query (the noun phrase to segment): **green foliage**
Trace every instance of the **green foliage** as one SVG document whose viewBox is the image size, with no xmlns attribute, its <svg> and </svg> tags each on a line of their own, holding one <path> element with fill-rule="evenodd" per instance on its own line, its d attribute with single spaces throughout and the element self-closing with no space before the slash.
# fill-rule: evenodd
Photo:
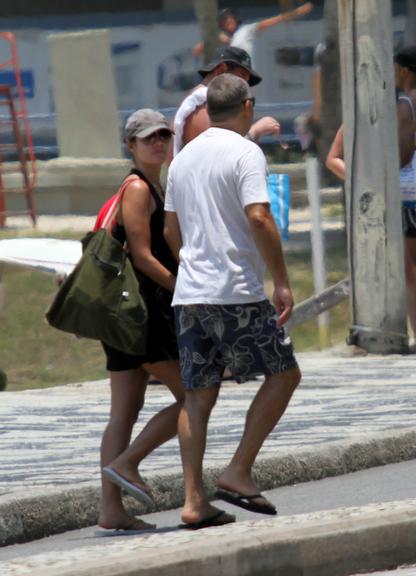
<svg viewBox="0 0 416 576">
<path fill-rule="evenodd" d="M 0 365 L 9 375 L 9 390 L 48 386 L 89 379 L 105 378 L 104 356 L 99 343 L 93 341 L 79 340 L 74 336 L 55 330 L 48 325 L 44 317 L 44 313 L 57 289 L 53 276 L 12 266 L 7 266 L 3 275 L 3 281 L 5 285 L 5 306 L 0 312 L 1 331 L 0 336 Z"/>
<path fill-rule="evenodd" d="M 7 377 L 6 373 L 2 370 L 0 368 L 0 392 L 5 390 L 7 386 Z"/>
<path fill-rule="evenodd" d="M 17 390 L 30 388 L 45 387 L 73 382 L 97 379 L 106 377 L 104 354 L 99 343 L 95 341 L 83 339 L 58 331 L 50 327 L 44 318 L 44 313 L 57 289 L 53 276 L 13 266 L 5 266 L 2 278 L 5 291 L 5 302 L 0 314 L 0 367 L 8 377 L 8 390 Z M 292 287 L 296 303 L 306 299 L 314 293 L 310 253 L 305 252 L 296 254 L 288 253 L 286 257 Z M 330 311 L 330 337 L 332 345 L 342 342 L 347 336 L 349 325 L 349 303 L 347 301 Z M 327 249 L 326 258 L 328 285 L 335 283 L 347 275 L 347 261 L 344 246 Z M 319 350 L 318 334 L 316 321 L 312 320 L 292 330 L 291 335 L 294 341 L 296 351 Z M 79 238 L 82 234 L 72 232 L 59 234 L 61 238 Z M 270 281 L 266 281 L 266 289 L 270 294 Z M 5 237 L 5 233 L 0 233 L 0 237 Z M 0 388 L 2 378 L 0 373 Z"/>
</svg>

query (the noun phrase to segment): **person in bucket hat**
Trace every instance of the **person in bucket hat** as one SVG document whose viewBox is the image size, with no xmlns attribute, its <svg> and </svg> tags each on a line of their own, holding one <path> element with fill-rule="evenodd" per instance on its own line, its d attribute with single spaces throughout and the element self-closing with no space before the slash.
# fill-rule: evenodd
<svg viewBox="0 0 416 576">
<path fill-rule="evenodd" d="M 224 73 L 230 73 L 246 80 L 250 86 L 255 86 L 262 81 L 261 76 L 254 71 L 249 54 L 243 49 L 227 46 L 223 46 L 217 49 L 212 60 L 198 71 L 204 80 L 183 100 L 176 113 L 174 120 L 174 130 L 173 147 L 171 156 L 176 156 L 185 145 L 209 127 L 209 119 L 206 108 L 206 101 L 207 87 L 210 81 L 217 76 Z M 252 125 L 247 136 L 250 140 L 257 141 L 261 136 L 268 135 L 280 136 L 280 124 L 275 118 L 268 116 L 261 118 Z"/>
<path fill-rule="evenodd" d="M 248 72 L 249 75 L 247 81 L 250 86 L 254 86 L 258 84 L 262 81 L 262 77 L 253 70 L 250 56 L 246 51 L 237 47 L 227 46 L 218 48 L 214 55 L 213 59 L 206 65 L 198 70 L 198 73 L 204 78 L 217 67 L 220 63 L 224 63 L 228 64 L 228 72 L 234 65 Z"/>
</svg>

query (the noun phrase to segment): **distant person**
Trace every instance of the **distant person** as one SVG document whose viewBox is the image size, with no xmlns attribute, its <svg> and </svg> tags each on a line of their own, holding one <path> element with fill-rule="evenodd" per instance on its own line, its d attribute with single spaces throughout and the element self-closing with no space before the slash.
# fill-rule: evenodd
<svg viewBox="0 0 416 576">
<path fill-rule="evenodd" d="M 223 372 L 227 366 L 237 381 L 243 382 L 261 374 L 266 377 L 247 412 L 245 430 L 236 453 L 218 480 L 217 497 L 238 506 L 258 513 L 276 515 L 276 508 L 259 492 L 252 474 L 252 467 L 263 442 L 282 416 L 300 379 L 300 372 L 293 354 L 292 344 L 283 326 L 291 315 L 293 302 L 279 235 L 270 211 L 266 158 L 259 147 L 244 137 L 252 123 L 254 100 L 246 81 L 231 74 L 220 74 L 208 86 L 207 105 L 211 126 L 192 141 L 175 157 L 169 168 L 165 212 L 165 238 L 180 262 L 173 302 L 175 312 L 182 381 L 186 391 L 185 402 L 179 416 L 178 428 L 185 483 L 185 502 L 181 517 L 186 527 L 194 529 L 233 522 L 235 517 L 211 505 L 204 490 L 202 468 L 209 417 L 218 395 Z M 264 294 L 265 265 L 269 270 L 274 286 L 273 307 Z"/>
<path fill-rule="evenodd" d="M 407 305 L 408 313 L 414 334 L 416 336 L 416 156 L 415 152 L 416 144 L 416 45 L 402 49 L 395 57 L 395 73 L 396 87 L 400 94 L 398 98 L 397 107 L 400 162 L 400 189 L 402 209 L 402 216 L 405 250 L 405 264 Z M 340 178 L 345 180 L 344 141 L 344 130 L 342 125 L 336 135 L 329 152 L 326 161 L 326 167 Z"/>
<path fill-rule="evenodd" d="M 225 46 L 217 49 L 212 61 L 198 71 L 203 80 L 183 101 L 176 112 L 174 120 L 173 157 L 177 154 L 185 145 L 209 127 L 209 119 L 206 107 L 207 84 L 215 77 L 226 72 L 240 77 L 247 81 L 250 86 L 255 86 L 262 81 L 262 77 L 252 69 L 251 58 L 244 50 L 234 47 Z M 280 124 L 275 118 L 268 116 L 261 118 L 250 127 L 247 137 L 255 142 L 262 136 L 268 134 L 280 137 Z"/>
<path fill-rule="evenodd" d="M 254 43 L 257 34 L 267 29 L 288 21 L 305 16 L 313 10 L 313 3 L 307 2 L 295 9 L 270 18 L 248 24 L 242 24 L 238 15 L 234 10 L 227 8 L 219 12 L 218 23 L 220 29 L 219 40 L 220 44 L 228 44 L 243 49 L 253 58 L 254 54 Z M 204 48 L 203 42 L 200 42 L 193 47 L 193 55 L 202 55 Z"/>
<path fill-rule="evenodd" d="M 317 156 L 322 146 L 322 128 L 321 124 L 322 102 L 322 60 L 326 51 L 326 45 L 321 42 L 315 47 L 313 60 L 314 64 L 312 78 L 312 105 L 310 111 L 302 114 L 295 119 L 295 130 L 300 142 L 302 150 Z"/>
<path fill-rule="evenodd" d="M 416 45 L 404 48 L 397 53 L 395 59 L 396 87 L 401 93 L 397 103 L 399 132 L 400 164 L 400 190 L 402 205 L 403 228 L 405 239 L 405 264 L 408 308 L 414 334 L 416 337 L 416 155 L 415 151 L 416 145 Z"/>
<path fill-rule="evenodd" d="M 326 167 L 333 173 L 341 179 L 345 181 L 345 171 L 344 148 L 344 129 L 342 124 L 336 134 L 326 159 Z"/>
<path fill-rule="evenodd" d="M 139 473 L 138 466 L 147 455 L 160 445 L 176 435 L 178 414 L 184 394 L 180 379 L 178 353 L 171 302 L 176 280 L 177 264 L 163 237 L 164 195 L 160 182 L 160 169 L 165 160 L 172 134 L 166 119 L 161 113 L 150 109 L 142 109 L 135 112 L 128 118 L 125 129 L 126 142 L 134 163 L 117 217 L 112 224 L 112 235 L 123 244 L 127 244 L 128 252 L 139 279 L 141 292 L 148 308 L 147 344 L 145 354 L 136 356 L 124 353 L 103 344 L 107 360 L 107 368 L 110 372 L 111 406 L 110 420 L 104 432 L 101 445 L 102 497 L 98 523 L 101 528 L 125 530 L 145 530 L 155 526 L 130 515 L 124 507 L 121 496 L 122 488 L 141 502 L 152 503 L 151 490 Z M 150 373 L 162 381 L 172 393 L 174 402 L 153 416 L 129 447 L 133 427 L 144 402 L 148 377 Z M 98 229 L 111 205 L 111 198 L 100 211 L 96 225 Z"/>
</svg>

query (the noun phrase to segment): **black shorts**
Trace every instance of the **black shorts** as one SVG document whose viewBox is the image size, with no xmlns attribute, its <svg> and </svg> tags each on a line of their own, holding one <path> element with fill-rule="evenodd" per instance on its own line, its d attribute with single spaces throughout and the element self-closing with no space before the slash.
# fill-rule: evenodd
<svg viewBox="0 0 416 576">
<path fill-rule="evenodd" d="M 173 294 L 158 285 L 154 285 L 143 290 L 148 312 L 147 335 L 146 353 L 142 355 L 131 355 L 110 347 L 102 343 L 107 359 L 107 370 L 112 371 L 122 371 L 135 369 L 146 363 L 153 363 L 161 361 L 176 360 L 179 358 L 175 331 L 175 325 L 174 312 L 171 306 L 172 298 Z"/>
<path fill-rule="evenodd" d="M 402 223 L 404 236 L 408 238 L 416 238 L 416 205 L 412 204 L 410 205 L 402 204 Z"/>
</svg>

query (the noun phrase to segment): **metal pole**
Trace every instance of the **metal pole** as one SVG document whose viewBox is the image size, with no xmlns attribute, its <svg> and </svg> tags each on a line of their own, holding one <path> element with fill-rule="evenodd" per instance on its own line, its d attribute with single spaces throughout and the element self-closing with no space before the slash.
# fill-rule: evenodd
<svg viewBox="0 0 416 576">
<path fill-rule="evenodd" d="M 315 293 L 320 293 L 324 291 L 326 287 L 326 276 L 324 246 L 320 212 L 320 196 L 319 167 L 317 157 L 308 156 L 306 159 L 306 177 L 309 203 L 311 211 L 311 231 L 312 263 Z M 319 333 L 319 340 L 321 349 L 329 346 L 329 316 L 328 312 L 323 312 L 317 318 Z"/>
</svg>

